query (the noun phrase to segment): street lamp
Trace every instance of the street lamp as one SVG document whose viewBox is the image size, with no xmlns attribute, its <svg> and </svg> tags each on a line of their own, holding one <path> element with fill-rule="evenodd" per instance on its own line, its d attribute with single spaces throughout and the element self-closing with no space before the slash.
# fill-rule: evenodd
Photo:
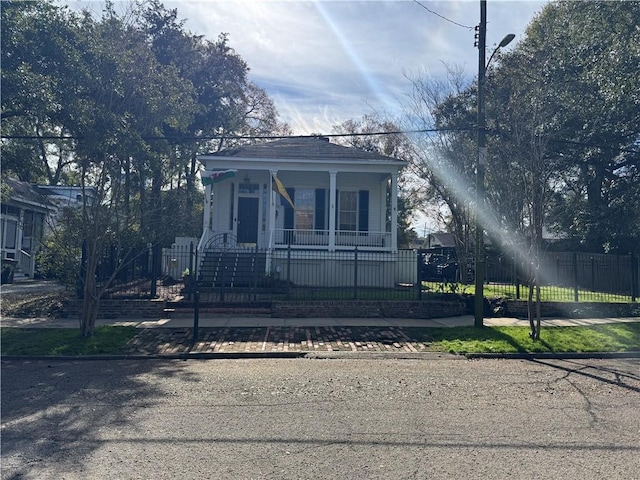
<svg viewBox="0 0 640 480">
<path fill-rule="evenodd" d="M 484 240 L 484 230 L 479 213 L 484 209 L 485 197 L 485 168 L 487 155 L 486 138 L 486 126 L 484 92 L 485 76 L 488 67 L 493 57 L 499 49 L 506 46 L 515 38 L 515 34 L 509 34 L 504 37 L 491 55 L 488 62 L 485 62 L 486 50 L 486 25 L 487 21 L 486 8 L 486 0 L 480 0 L 480 23 L 478 27 L 478 46 L 479 52 L 477 106 L 477 135 L 478 155 L 476 169 L 476 203 L 475 226 L 475 283 L 474 306 L 474 324 L 477 328 L 483 326 L 484 295 L 483 288 L 486 266 Z"/>
</svg>

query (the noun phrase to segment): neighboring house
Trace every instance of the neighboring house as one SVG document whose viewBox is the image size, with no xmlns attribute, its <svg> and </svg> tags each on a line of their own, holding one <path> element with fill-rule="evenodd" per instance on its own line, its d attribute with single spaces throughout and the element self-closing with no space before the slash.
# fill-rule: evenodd
<svg viewBox="0 0 640 480">
<path fill-rule="evenodd" d="M 456 245 L 454 237 L 452 234 L 444 232 L 436 232 L 428 235 L 427 238 L 425 248 L 431 249 L 440 247 L 445 248 L 451 248 L 455 249 Z"/>
<path fill-rule="evenodd" d="M 2 221 L 0 235 L 3 266 L 10 265 L 14 267 L 15 275 L 33 278 L 35 273 L 36 265 L 36 255 L 39 249 L 43 238 L 51 228 L 55 228 L 57 214 L 61 209 L 66 207 L 77 208 L 82 205 L 83 197 L 83 188 L 76 186 L 42 186 L 34 185 L 11 178 L 6 178 L 2 180 L 8 189 L 8 197 L 2 201 L 1 212 Z M 93 194 L 93 189 L 89 188 L 84 190 L 91 200 Z"/>
<path fill-rule="evenodd" d="M 335 252 L 366 252 L 368 261 L 378 267 L 385 263 L 391 267 L 398 257 L 397 232 L 398 174 L 407 162 L 373 153 L 337 145 L 322 137 L 290 138 L 239 148 L 232 151 L 198 156 L 206 169 L 202 174 L 205 191 L 204 230 L 198 246 L 198 251 L 255 249 L 266 252 L 265 269 L 267 273 L 275 271 L 287 255 L 292 268 L 290 281 L 304 283 L 303 251 L 316 251 L 316 258 L 325 262 L 337 262 Z M 394 278 L 380 278 L 379 283 L 394 282 Z"/>
<path fill-rule="evenodd" d="M 35 187 L 40 194 L 56 206 L 57 211 L 67 207 L 78 208 L 82 207 L 85 194 L 88 202 L 90 205 L 95 197 L 95 191 L 93 187 L 70 186 L 52 185 L 39 185 Z"/>
<path fill-rule="evenodd" d="M 6 268 L 14 267 L 16 275 L 25 275 L 33 279 L 35 271 L 35 258 L 44 233 L 45 220 L 49 213 L 55 210 L 55 206 L 34 187 L 25 182 L 10 178 L 2 180 L 8 189 L 8 197 L 2 201 L 1 210 L 1 229 L 0 233 L 3 270 L 3 282 L 9 280 L 4 273 Z"/>
</svg>

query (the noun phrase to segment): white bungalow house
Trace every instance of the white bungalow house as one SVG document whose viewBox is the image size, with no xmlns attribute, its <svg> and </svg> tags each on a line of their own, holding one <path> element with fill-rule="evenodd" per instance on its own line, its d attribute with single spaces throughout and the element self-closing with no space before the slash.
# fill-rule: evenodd
<svg viewBox="0 0 640 480">
<path fill-rule="evenodd" d="M 221 249 L 240 251 L 248 248 L 265 252 L 265 273 L 278 272 L 282 277 L 284 258 L 288 259 L 287 279 L 297 284 L 322 283 L 334 286 L 340 284 L 343 273 L 337 264 L 354 255 L 357 249 L 362 268 L 376 268 L 379 285 L 400 281 L 385 274 L 383 266 L 394 268 L 398 256 L 397 233 L 398 174 L 407 162 L 374 153 L 332 144 L 326 137 L 299 137 L 241 147 L 236 150 L 198 156 L 205 168 L 201 175 L 205 186 L 204 230 L 198 246 L 199 252 Z M 309 269 L 332 271 L 324 275 L 309 276 Z"/>
</svg>

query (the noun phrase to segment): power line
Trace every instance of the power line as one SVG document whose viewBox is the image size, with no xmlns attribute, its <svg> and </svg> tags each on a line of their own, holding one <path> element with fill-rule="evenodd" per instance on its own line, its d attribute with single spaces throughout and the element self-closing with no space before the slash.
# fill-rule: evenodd
<svg viewBox="0 0 640 480">
<path fill-rule="evenodd" d="M 206 136 L 149 136 L 140 138 L 147 141 L 162 140 L 184 142 L 190 141 L 217 140 L 277 140 L 288 139 L 321 138 L 361 137 L 370 136 L 399 135 L 424 133 L 455 132 L 476 131 L 477 126 L 462 128 L 442 128 L 388 131 L 323 134 L 301 135 L 266 135 L 262 136 L 254 135 L 234 135 L 226 136 L 222 135 Z M 586 147 L 597 148 L 628 153 L 638 154 L 640 151 L 634 148 L 616 147 L 588 142 L 551 138 L 548 140 L 555 143 Z M 80 136 L 45 136 L 23 135 L 2 135 L 0 138 L 10 140 L 80 140 L 84 138 Z"/>
<path fill-rule="evenodd" d="M 459 26 L 469 30 L 473 30 L 475 27 L 464 25 L 454 21 L 430 9 L 423 4 L 417 0 L 413 0 L 414 2 L 426 10 L 430 13 L 439 17 L 457 26 Z"/>
<path fill-rule="evenodd" d="M 419 133 L 432 133 L 450 131 L 471 131 L 475 128 L 444 128 L 409 130 L 388 131 L 374 132 L 352 133 L 324 134 L 302 135 L 236 135 L 188 136 L 142 136 L 142 140 L 178 140 L 182 141 L 203 140 L 267 140 L 290 139 L 315 138 L 321 137 L 328 138 L 366 136 L 395 135 Z M 0 138 L 4 139 L 21 140 L 80 140 L 86 137 L 78 136 L 46 136 L 24 135 L 2 135 Z"/>
</svg>

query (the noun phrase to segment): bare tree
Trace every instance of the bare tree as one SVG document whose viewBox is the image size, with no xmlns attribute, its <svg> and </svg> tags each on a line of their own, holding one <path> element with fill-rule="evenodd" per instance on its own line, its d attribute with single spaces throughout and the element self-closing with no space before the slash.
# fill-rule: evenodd
<svg viewBox="0 0 640 480">
<path fill-rule="evenodd" d="M 412 89 L 405 107 L 404 128 L 408 130 L 436 130 L 431 133 L 412 134 L 411 138 L 414 151 L 411 157 L 410 170 L 419 183 L 423 209 L 435 213 L 453 235 L 461 266 L 459 271 L 466 275 L 467 270 L 465 263 L 472 250 L 471 243 L 470 216 L 473 194 L 471 187 L 474 183 L 474 171 L 475 145 L 473 125 L 475 113 L 472 106 L 472 94 L 469 83 L 465 79 L 462 68 L 447 66 L 447 76 L 443 79 L 428 78 L 417 76 L 411 77 Z M 443 207 L 447 214 L 443 217 Z"/>
</svg>

